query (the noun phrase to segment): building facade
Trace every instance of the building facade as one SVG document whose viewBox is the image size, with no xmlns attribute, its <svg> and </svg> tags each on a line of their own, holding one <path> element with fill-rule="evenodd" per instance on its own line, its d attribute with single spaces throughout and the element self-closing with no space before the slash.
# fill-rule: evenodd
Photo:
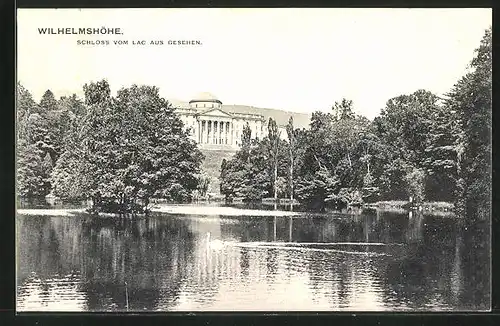
<svg viewBox="0 0 500 326">
<path fill-rule="evenodd" d="M 258 108 L 230 105 L 225 105 L 217 98 L 209 93 L 201 93 L 184 105 L 176 105 L 176 110 L 184 124 L 191 134 L 191 138 L 199 144 L 200 148 L 207 149 L 218 149 L 237 150 L 240 146 L 244 127 L 247 123 L 250 126 L 252 139 L 263 139 L 267 134 L 267 125 L 270 115 L 260 113 Z M 285 126 L 278 123 L 281 133 L 281 137 L 286 138 L 286 131 Z"/>
</svg>

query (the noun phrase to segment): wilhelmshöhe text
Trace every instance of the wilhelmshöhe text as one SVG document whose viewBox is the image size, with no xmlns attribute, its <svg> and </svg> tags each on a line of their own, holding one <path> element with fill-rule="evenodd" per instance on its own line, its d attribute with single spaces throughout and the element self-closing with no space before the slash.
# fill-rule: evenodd
<svg viewBox="0 0 500 326">
<path fill-rule="evenodd" d="M 124 35 L 120 28 L 98 27 L 100 28 L 38 28 L 39 34 L 73 34 L 77 35 L 81 34 L 90 35 L 96 35 L 94 34 L 105 35 L 113 34 Z"/>
</svg>

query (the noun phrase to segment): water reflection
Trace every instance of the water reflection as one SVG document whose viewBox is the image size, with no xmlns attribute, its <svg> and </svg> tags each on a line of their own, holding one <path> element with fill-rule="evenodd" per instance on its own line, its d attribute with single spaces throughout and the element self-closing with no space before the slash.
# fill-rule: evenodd
<svg viewBox="0 0 500 326">
<path fill-rule="evenodd" d="M 121 311 L 174 310 L 377 310 L 484 310 L 489 308 L 489 233 L 486 225 L 463 229 L 457 220 L 438 217 L 425 216 L 421 213 L 402 214 L 378 211 L 366 214 L 332 214 L 321 216 L 304 214 L 299 217 L 243 217 L 154 215 L 149 218 L 135 219 L 93 219 L 87 216 L 57 217 L 19 216 L 17 220 L 18 244 L 18 310 Z"/>
</svg>

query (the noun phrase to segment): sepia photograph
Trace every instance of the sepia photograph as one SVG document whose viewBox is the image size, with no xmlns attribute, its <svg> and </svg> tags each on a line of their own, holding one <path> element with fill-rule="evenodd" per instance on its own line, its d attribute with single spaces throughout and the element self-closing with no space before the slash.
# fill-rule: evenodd
<svg viewBox="0 0 500 326">
<path fill-rule="evenodd" d="M 291 8 L 55 9 L 18 9 L 16 13 L 16 312 L 306 312 L 380 311 L 389 312 L 482 312 L 491 310 L 492 46 L 492 9 Z"/>
</svg>

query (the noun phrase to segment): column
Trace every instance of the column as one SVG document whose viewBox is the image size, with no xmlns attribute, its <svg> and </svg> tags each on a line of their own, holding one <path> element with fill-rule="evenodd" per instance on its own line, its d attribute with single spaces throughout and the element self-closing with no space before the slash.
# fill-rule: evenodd
<svg viewBox="0 0 500 326">
<path fill-rule="evenodd" d="M 208 120 L 208 129 L 207 140 L 207 144 L 211 144 L 212 143 L 211 140 L 211 135 L 213 131 L 213 125 L 212 120 Z"/>
<path fill-rule="evenodd" d="M 227 145 L 229 143 L 228 134 L 228 123 L 226 120 L 225 125 L 225 144 Z"/>
<path fill-rule="evenodd" d="M 217 140 L 217 144 L 221 144 L 220 138 L 221 134 L 221 122 L 219 121 L 218 120 L 217 127 L 218 125 L 217 130 L 217 137 L 216 135 Z"/>
<path fill-rule="evenodd" d="M 196 121 L 192 121 L 192 127 L 191 125 L 192 131 L 192 138 L 196 143 L 197 139 L 197 128 Z M 194 120 L 194 117 L 193 118 Z"/>
<path fill-rule="evenodd" d="M 234 145 L 234 134 L 233 136 L 234 130 L 234 126 L 232 120 L 231 122 L 230 129 L 230 133 L 231 145 Z"/>
<path fill-rule="evenodd" d="M 217 121 L 217 144 L 220 144 L 221 143 L 220 138 L 220 125 L 221 125 L 220 121 Z"/>
<path fill-rule="evenodd" d="M 225 124 L 226 124 L 223 120 L 221 123 L 221 143 L 223 144 L 227 143 L 225 141 Z"/>
<path fill-rule="evenodd" d="M 212 120 L 211 136 L 210 143 L 213 144 L 214 144 L 215 128 L 215 120 Z"/>
<path fill-rule="evenodd" d="M 226 144 L 231 144 L 230 140 L 230 136 L 229 132 L 230 122 L 226 122 Z"/>
<path fill-rule="evenodd" d="M 223 146 L 226 142 L 226 140 L 224 138 L 224 125 L 227 124 L 223 121 L 221 121 L 220 124 L 220 142 Z"/>
<path fill-rule="evenodd" d="M 196 143 L 199 143 L 199 120 L 195 118 L 195 139 Z"/>
<path fill-rule="evenodd" d="M 217 139 L 218 129 L 218 121 L 216 120 L 214 120 L 214 126 L 213 139 L 213 143 L 216 144 L 218 143 Z"/>
<path fill-rule="evenodd" d="M 201 122 L 198 118 L 197 120 L 198 126 L 198 143 L 202 144 L 200 143 L 202 143 L 202 138 L 201 140 L 202 134 L 202 129 Z"/>
<path fill-rule="evenodd" d="M 204 120 L 205 127 L 204 136 L 203 135 L 204 139 L 204 144 L 206 144 L 208 140 L 208 121 L 206 120 Z"/>
<path fill-rule="evenodd" d="M 217 125 L 216 138 L 216 144 L 220 144 L 220 121 L 217 121 Z"/>
<path fill-rule="evenodd" d="M 204 142 L 204 121 L 202 120 L 200 120 L 200 143 L 203 144 Z"/>
<path fill-rule="evenodd" d="M 209 127 L 208 125 L 209 121 L 207 120 L 204 121 L 205 126 L 204 139 L 204 143 L 207 144 L 208 142 L 208 133 Z"/>
<path fill-rule="evenodd" d="M 204 120 L 200 120 L 200 143 L 202 144 L 204 143 L 204 139 L 205 125 Z"/>
<path fill-rule="evenodd" d="M 220 137 L 221 123 L 219 120 L 217 123 L 218 128 L 217 126 L 216 140 L 217 139 L 216 143 L 217 141 L 217 145 L 218 144 L 222 143 L 220 141 Z"/>
</svg>

